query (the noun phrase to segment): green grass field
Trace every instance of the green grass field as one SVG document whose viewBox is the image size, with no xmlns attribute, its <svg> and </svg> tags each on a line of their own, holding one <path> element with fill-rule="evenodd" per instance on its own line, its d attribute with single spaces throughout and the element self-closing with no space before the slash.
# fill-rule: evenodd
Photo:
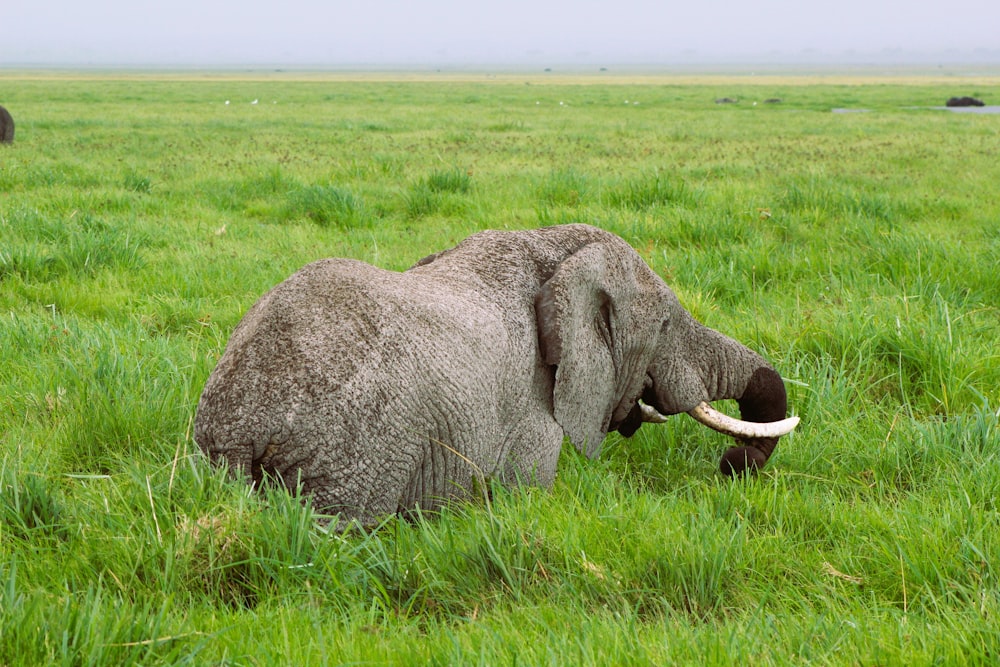
<svg viewBox="0 0 1000 667">
<path fill-rule="evenodd" d="M 0 665 L 197 664 L 988 665 L 1000 654 L 1000 117 L 930 110 L 955 93 L 1000 100 L 1000 79 L 725 77 L 664 78 L 426 77 L 59 75 L 0 72 L 0 99 L 17 121 L 16 141 L 0 155 Z M 553 490 L 496 491 L 492 503 L 461 505 L 412 523 L 390 520 L 372 534 L 329 534 L 317 526 L 308 504 L 279 491 L 256 495 L 208 466 L 190 437 L 193 414 L 202 387 L 239 318 L 261 294 L 309 260 L 346 255 L 398 270 L 483 228 L 526 228 L 572 221 L 601 225 L 632 243 L 698 319 L 764 353 L 788 381 L 790 409 L 803 420 L 756 479 L 729 481 L 715 471 L 726 440 L 681 415 L 626 440 L 612 434 L 597 462 L 565 450 Z M 834 114 L 833 108 L 866 108 L 868 113 Z"/>
</svg>

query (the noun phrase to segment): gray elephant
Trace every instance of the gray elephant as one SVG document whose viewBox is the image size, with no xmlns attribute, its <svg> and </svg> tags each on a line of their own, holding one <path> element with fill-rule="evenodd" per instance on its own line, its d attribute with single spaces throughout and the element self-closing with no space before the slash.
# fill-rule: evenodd
<svg viewBox="0 0 1000 667">
<path fill-rule="evenodd" d="M 261 297 L 239 324 L 204 389 L 197 409 L 194 437 L 210 458 L 257 484 L 269 476 L 310 493 L 318 510 L 339 515 L 341 528 L 355 520 L 369 526 L 388 514 L 435 508 L 448 499 L 468 497 L 485 479 L 550 486 L 564 436 L 589 457 L 596 457 L 609 430 L 629 436 L 644 423 L 685 411 L 740 442 L 723 456 L 721 470 L 730 476 L 763 466 L 780 436 L 793 429 L 797 418 L 786 419 L 786 394 L 781 377 L 755 352 L 694 320 L 667 286 L 623 239 L 591 226 L 573 224 L 526 231 L 477 233 L 453 248 L 425 258 L 405 272 L 386 271 L 355 260 L 331 259 L 311 263 Z M 716 413 L 706 402 L 737 398 L 744 422 Z"/>
<path fill-rule="evenodd" d="M 12 117 L 6 108 L 0 105 L 0 143 L 12 143 L 14 139 L 15 125 Z"/>
</svg>

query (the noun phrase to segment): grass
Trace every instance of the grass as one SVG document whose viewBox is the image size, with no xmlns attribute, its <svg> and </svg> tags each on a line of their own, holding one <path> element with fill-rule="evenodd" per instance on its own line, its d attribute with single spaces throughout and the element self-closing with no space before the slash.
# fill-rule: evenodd
<svg viewBox="0 0 1000 667">
<path fill-rule="evenodd" d="M 990 664 L 1000 652 L 1000 507 L 1000 312 L 1000 208 L 996 118 L 928 110 L 957 92 L 997 98 L 997 83 L 920 79 L 800 82 L 774 77 L 651 81 L 591 77 L 407 80 L 70 76 L 0 75 L 5 105 L 18 121 L 18 140 L 0 156 L 0 664 L 466 664 Z M 803 419 L 758 478 L 729 482 L 714 472 L 725 441 L 681 416 L 626 440 L 610 435 L 600 460 L 586 461 L 567 448 L 554 489 L 495 490 L 491 503 L 470 503 L 410 522 L 391 519 L 371 534 L 332 535 L 318 526 L 308 500 L 274 489 L 256 495 L 207 465 L 190 437 L 199 392 L 240 316 L 269 288 L 314 258 L 346 255 L 398 270 L 483 228 L 520 228 L 587 221 L 620 234 L 666 279 L 695 317 L 765 353 L 788 380 L 791 409 Z M 865 107 L 868 114 L 831 114 L 837 107 Z"/>
</svg>

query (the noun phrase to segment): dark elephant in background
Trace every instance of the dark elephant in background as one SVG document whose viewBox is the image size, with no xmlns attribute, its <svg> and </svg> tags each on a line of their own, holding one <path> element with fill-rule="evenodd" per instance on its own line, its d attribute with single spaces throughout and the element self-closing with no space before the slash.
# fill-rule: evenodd
<svg viewBox="0 0 1000 667">
<path fill-rule="evenodd" d="M 15 129 L 13 118 L 5 107 L 0 106 L 0 143 L 5 143 L 9 144 L 13 142 Z"/>
<path fill-rule="evenodd" d="M 973 97 L 967 96 L 961 97 L 952 97 L 947 100 L 946 105 L 948 107 L 981 107 L 986 105 L 983 101 Z"/>
<path fill-rule="evenodd" d="M 596 457 L 608 431 L 632 435 L 643 423 L 685 411 L 738 441 L 722 458 L 721 469 L 729 475 L 755 470 L 768 460 L 780 436 L 792 430 L 798 418 L 786 419 L 786 394 L 781 377 L 758 353 L 694 320 L 660 277 L 619 237 L 588 225 L 566 225 L 527 231 L 481 232 L 399 274 L 350 259 L 326 259 L 306 266 L 263 296 L 238 325 L 205 387 L 197 409 L 194 436 L 209 457 L 255 483 L 272 476 L 293 487 L 300 483 L 321 511 L 339 515 L 341 528 L 354 520 L 370 526 L 387 514 L 434 508 L 447 499 L 467 497 L 483 479 L 550 486 L 564 436 L 589 457 Z M 707 402 L 736 398 L 743 421 L 714 412 Z"/>
</svg>

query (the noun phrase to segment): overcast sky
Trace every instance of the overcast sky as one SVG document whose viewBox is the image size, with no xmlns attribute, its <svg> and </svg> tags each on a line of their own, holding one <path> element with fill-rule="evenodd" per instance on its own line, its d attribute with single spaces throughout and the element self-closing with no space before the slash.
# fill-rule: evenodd
<svg viewBox="0 0 1000 667">
<path fill-rule="evenodd" d="M 295 64 L 337 66 L 365 65 L 588 64 L 707 62 L 754 56 L 761 60 L 795 61 L 822 58 L 849 61 L 908 59 L 920 53 L 931 59 L 1000 62 L 1000 0 L 616 0 L 509 0 L 486 2 L 469 0 L 201 0 L 2 0 L 0 7 L 0 67 L 26 64 L 131 65 Z"/>
</svg>

